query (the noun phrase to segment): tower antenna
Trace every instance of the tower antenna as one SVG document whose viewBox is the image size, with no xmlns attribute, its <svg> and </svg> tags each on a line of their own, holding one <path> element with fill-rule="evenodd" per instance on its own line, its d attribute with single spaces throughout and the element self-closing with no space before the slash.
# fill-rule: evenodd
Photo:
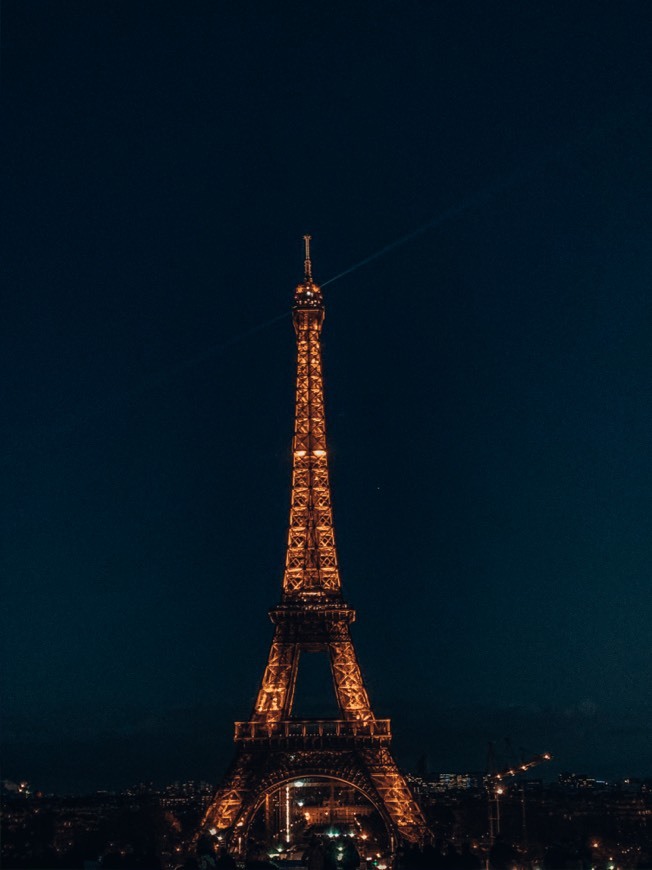
<svg viewBox="0 0 652 870">
<path fill-rule="evenodd" d="M 311 235 L 303 235 L 305 252 L 304 259 L 304 273 L 306 282 L 312 283 L 312 268 L 310 252 L 310 247 Z"/>
</svg>

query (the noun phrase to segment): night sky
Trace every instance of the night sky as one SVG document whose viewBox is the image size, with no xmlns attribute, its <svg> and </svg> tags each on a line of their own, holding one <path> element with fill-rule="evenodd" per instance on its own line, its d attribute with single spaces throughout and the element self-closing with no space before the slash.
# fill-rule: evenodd
<svg viewBox="0 0 652 870">
<path fill-rule="evenodd" d="M 232 3 L 131 0 L 5 0 L 2 25 L 4 128 L 2 367 L 2 514 L 3 776 L 60 791 L 192 778 L 218 781 L 231 752 L 232 719 L 248 717 L 273 633 L 265 611 L 279 599 L 289 502 L 295 347 L 289 307 L 302 271 L 302 234 L 312 233 L 315 279 L 322 284 L 418 229 L 420 233 L 327 285 L 323 342 L 335 525 L 345 596 L 359 613 L 353 636 L 376 713 L 393 717 L 398 763 L 413 767 L 424 752 L 432 770 L 482 770 L 490 738 L 557 756 L 546 775 L 573 768 L 595 775 L 652 775 L 652 416 L 650 276 L 652 272 L 652 10 L 647 2 L 456 2 Z M 308 684 L 302 703 L 314 705 L 319 690 Z"/>
</svg>

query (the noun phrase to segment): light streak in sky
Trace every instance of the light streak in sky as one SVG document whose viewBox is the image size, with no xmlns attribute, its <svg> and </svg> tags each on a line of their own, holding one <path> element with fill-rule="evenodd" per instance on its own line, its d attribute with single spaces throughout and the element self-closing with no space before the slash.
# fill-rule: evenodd
<svg viewBox="0 0 652 870">
<path fill-rule="evenodd" d="M 511 172 L 499 177 L 473 193 L 465 197 L 457 203 L 443 210 L 427 222 L 383 247 L 324 282 L 320 283 L 322 288 L 329 285 L 427 232 L 435 229 L 467 212 L 488 202 L 498 194 L 514 186 L 525 179 L 552 157 L 557 157 L 570 146 L 566 146 L 537 156 Z"/>
<path fill-rule="evenodd" d="M 548 162 L 561 156 L 587 137 L 581 136 L 572 139 L 563 145 L 540 152 L 514 170 L 499 177 L 435 215 L 430 220 L 386 245 L 320 284 L 324 288 L 334 283 L 429 231 L 433 230 L 473 209 L 484 205 L 497 195 L 525 180 Z M 289 317 L 292 311 L 286 310 L 235 335 L 221 343 L 210 346 L 203 351 L 178 363 L 167 366 L 130 389 L 112 396 L 103 396 L 98 402 L 71 414 L 49 427 L 49 435 L 65 435 L 80 424 L 104 413 L 114 404 L 132 399 L 163 384 L 170 378 L 182 373 L 207 360 L 222 353 L 237 344 Z M 23 449 L 37 446 L 28 439 L 20 445 Z M 0 457 L 0 463 L 15 451 L 10 448 L 7 457 Z"/>
<path fill-rule="evenodd" d="M 167 366 L 130 389 L 114 395 L 103 396 L 97 402 L 75 412 L 53 424 L 49 429 L 49 436 L 65 435 L 81 424 L 103 414 L 116 404 L 128 401 L 162 385 L 170 379 L 224 352 L 235 345 L 269 328 L 289 316 L 292 311 L 287 310 L 277 315 L 253 326 L 178 363 Z M 390 243 L 319 285 L 324 287 L 337 281 L 419 236 L 442 225 L 469 210 L 485 203 L 497 194 L 515 184 L 541 165 L 544 159 L 540 156 L 535 160 L 489 184 L 438 214 L 426 223 Z M 23 448 L 35 447 L 28 442 L 21 444 Z"/>
</svg>

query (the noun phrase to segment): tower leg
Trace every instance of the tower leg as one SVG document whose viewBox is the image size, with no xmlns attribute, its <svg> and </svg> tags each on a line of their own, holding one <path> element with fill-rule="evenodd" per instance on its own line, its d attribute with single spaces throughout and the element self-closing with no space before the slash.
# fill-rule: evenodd
<svg viewBox="0 0 652 870">
<path fill-rule="evenodd" d="M 412 843 L 421 843 L 428 834 L 425 819 L 405 780 L 388 749 L 383 747 L 378 749 L 362 750 L 361 754 L 369 777 L 379 794 L 396 832 L 403 839 Z"/>
<path fill-rule="evenodd" d="M 349 637 L 329 643 L 329 650 L 334 683 L 339 706 L 345 718 L 366 721 L 375 719 L 371 709 L 368 695 L 363 682 L 362 676 L 353 645 Z"/>
<path fill-rule="evenodd" d="M 277 629 L 270 651 L 261 686 L 256 701 L 254 709 L 254 718 L 268 722 L 274 722 L 289 718 L 292 706 L 299 656 L 300 652 L 297 644 L 283 639 L 281 631 Z"/>
</svg>

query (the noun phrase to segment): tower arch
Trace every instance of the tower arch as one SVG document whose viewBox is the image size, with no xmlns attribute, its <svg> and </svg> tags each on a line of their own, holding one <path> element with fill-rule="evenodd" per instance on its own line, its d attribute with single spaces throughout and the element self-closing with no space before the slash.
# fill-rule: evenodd
<svg viewBox="0 0 652 870">
<path fill-rule="evenodd" d="M 309 786 L 324 783 L 335 783 L 351 788 L 364 798 L 367 802 L 378 814 L 384 826 L 390 851 L 394 851 L 395 843 L 395 835 L 391 820 L 388 815 L 381 799 L 370 787 L 363 777 L 353 775 L 348 777 L 340 775 L 325 773 L 316 768 L 312 769 L 308 768 L 293 775 L 278 776 L 268 783 L 262 783 L 255 802 L 253 802 L 241 824 L 237 821 L 233 834 L 237 838 L 242 838 L 243 844 L 248 840 L 251 828 L 257 815 L 261 810 L 267 798 L 283 788 L 301 781 L 303 786 L 307 782 Z"/>
</svg>

